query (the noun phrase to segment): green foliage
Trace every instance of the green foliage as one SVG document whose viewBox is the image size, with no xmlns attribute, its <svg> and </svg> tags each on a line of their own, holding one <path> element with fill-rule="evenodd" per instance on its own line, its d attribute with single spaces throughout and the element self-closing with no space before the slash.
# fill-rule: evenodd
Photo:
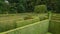
<svg viewBox="0 0 60 34">
<path fill-rule="evenodd" d="M 40 21 L 40 19 L 39 18 L 35 18 L 35 19 L 26 20 L 20 21 L 17 22 L 17 27 L 20 27 L 30 24 Z"/>
<path fill-rule="evenodd" d="M 17 28 L 6 32 L 0 33 L 1 34 L 19 34 L 17 33 L 22 34 L 46 34 L 48 29 L 49 22 L 48 21 L 50 20 L 44 20 L 46 21 L 42 21 L 36 22 L 32 24 L 27 25 L 22 27 Z"/>
<path fill-rule="evenodd" d="M 38 18 L 40 19 L 40 21 L 47 19 L 49 19 L 48 16 L 46 16 Z"/>
<path fill-rule="evenodd" d="M 34 11 L 37 13 L 43 13 L 47 12 L 47 8 L 46 5 L 38 5 L 37 7 L 36 5 Z"/>
<path fill-rule="evenodd" d="M 48 8 L 48 10 L 53 10 L 53 12 L 56 12 L 59 13 L 60 11 L 59 11 L 60 10 L 60 4 L 59 4 L 60 3 L 60 0 L 7 0 L 10 3 L 8 5 L 5 3 L 5 0 L 0 0 L 0 13 L 20 13 L 20 12 L 33 12 L 34 10 L 38 12 L 41 12 L 40 10 L 42 10 L 43 13 L 43 10 L 45 10 L 45 9 L 42 9 L 43 7 L 41 9 L 39 9 L 41 7 L 37 8 L 36 10 L 34 9 L 34 6 L 46 5 L 46 8 Z M 10 7 L 13 6 L 13 8 Z M 56 2 L 56 1 L 58 1 Z M 9 6 L 8 5 L 9 5 Z"/>
<path fill-rule="evenodd" d="M 18 27 L 23 27 L 23 26 L 29 25 L 29 24 L 32 24 L 36 22 L 40 21 L 39 17 L 37 15 L 34 14 L 29 14 L 29 13 L 24 14 L 24 13 L 23 14 L 21 13 L 21 15 L 19 14 L 17 16 L 15 14 L 10 14 L 8 16 L 4 14 L 2 15 L 1 17 L 2 18 L 2 16 L 3 16 L 3 19 L 0 19 L 1 21 L 0 21 L 0 32 L 8 31 L 8 30 L 15 29 L 17 27 L 18 28 Z M 20 20 L 20 18 L 21 16 L 28 16 L 28 18 L 32 17 L 34 19 L 24 20 L 24 18 Z M 9 20 L 8 19 L 6 20 L 5 17 L 8 17 L 9 18 Z M 19 17 L 17 19 L 15 17 Z M 14 19 L 16 19 L 15 21 Z M 9 17 L 11 17 L 9 18 Z M 11 20 L 10 19 L 11 18 Z M 4 16 L 3 15 L 4 15 Z M 4 24 L 3 23 L 4 23 Z M 43 27 L 42 28 L 43 28 Z"/>
<path fill-rule="evenodd" d="M 5 1 L 0 1 L 0 11 L 1 15 L 3 13 L 8 13 L 9 11 L 9 6 L 6 2 L 5 4 Z"/>
<path fill-rule="evenodd" d="M 24 20 L 31 19 L 35 18 L 31 15 L 26 15 L 28 16 L 24 17 Z"/>
<path fill-rule="evenodd" d="M 53 14 L 51 19 L 49 28 L 49 32 L 52 32 L 54 34 L 60 34 L 60 14 Z"/>
<path fill-rule="evenodd" d="M 17 6 L 18 11 L 17 9 L 18 13 L 24 12 L 23 13 L 25 12 L 25 8 L 23 4 L 21 4 Z"/>
<path fill-rule="evenodd" d="M 0 32 L 2 32 L 10 30 L 15 28 L 16 27 L 15 24 L 17 23 L 10 21 L 0 21 Z"/>
<path fill-rule="evenodd" d="M 3 6 L 2 6 L 4 2 L 2 1 L 0 1 L 0 13 L 4 13 L 1 11 L 3 10 Z"/>
<path fill-rule="evenodd" d="M 11 3 L 18 3 L 20 1 L 18 0 L 7 0 Z"/>
<path fill-rule="evenodd" d="M 53 34 L 49 32 L 48 32 L 45 34 Z"/>
</svg>

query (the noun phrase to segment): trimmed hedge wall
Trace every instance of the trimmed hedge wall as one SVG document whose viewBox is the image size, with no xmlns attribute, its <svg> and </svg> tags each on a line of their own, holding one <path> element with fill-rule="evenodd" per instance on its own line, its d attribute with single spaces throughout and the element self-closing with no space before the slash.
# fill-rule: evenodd
<svg viewBox="0 0 60 34">
<path fill-rule="evenodd" d="M 52 13 L 52 14 L 49 27 L 49 32 L 51 32 L 53 34 L 60 34 L 60 14 L 56 14 Z"/>
<path fill-rule="evenodd" d="M 47 33 L 48 30 L 49 20 L 44 20 L 42 21 L 36 22 L 32 24 L 27 25 L 22 27 L 17 28 L 6 32 L 0 33 L 1 34 L 43 34 Z"/>
<path fill-rule="evenodd" d="M 35 22 L 40 21 L 40 19 L 38 18 L 34 18 L 36 19 L 24 20 L 15 22 L 17 21 L 7 21 L 9 20 L 5 21 L 0 21 L 0 32 L 9 31 L 7 30 L 15 29 L 15 28 L 24 26 Z"/>
<path fill-rule="evenodd" d="M 16 22 L 18 28 L 19 27 L 20 27 L 30 24 L 40 21 L 40 19 L 38 18 L 34 18 L 36 19 L 33 19 L 21 21 Z"/>
<path fill-rule="evenodd" d="M 0 21 L 0 32 L 2 32 L 12 29 L 16 28 L 15 27 L 14 22 L 12 21 Z"/>
<path fill-rule="evenodd" d="M 49 32 L 48 32 L 45 34 L 53 34 Z"/>
<path fill-rule="evenodd" d="M 59 21 L 55 22 L 57 21 L 51 21 L 50 23 L 49 32 L 53 33 L 54 34 L 60 34 L 60 22 Z"/>
</svg>

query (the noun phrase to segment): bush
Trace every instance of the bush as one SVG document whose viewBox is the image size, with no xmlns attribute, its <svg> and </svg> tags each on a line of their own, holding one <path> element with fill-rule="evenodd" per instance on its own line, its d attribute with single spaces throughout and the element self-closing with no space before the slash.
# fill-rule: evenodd
<svg viewBox="0 0 60 34">
<path fill-rule="evenodd" d="M 47 8 L 46 5 L 37 5 L 39 6 L 35 6 L 34 12 L 39 13 L 43 13 L 47 12 Z"/>
</svg>

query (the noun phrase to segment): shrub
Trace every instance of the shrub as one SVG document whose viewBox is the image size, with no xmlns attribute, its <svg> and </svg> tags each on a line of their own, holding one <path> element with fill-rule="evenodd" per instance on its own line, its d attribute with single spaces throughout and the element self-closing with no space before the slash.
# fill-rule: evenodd
<svg viewBox="0 0 60 34">
<path fill-rule="evenodd" d="M 37 5 L 39 6 L 35 6 L 34 12 L 39 13 L 43 13 L 47 12 L 47 8 L 46 5 Z"/>
</svg>

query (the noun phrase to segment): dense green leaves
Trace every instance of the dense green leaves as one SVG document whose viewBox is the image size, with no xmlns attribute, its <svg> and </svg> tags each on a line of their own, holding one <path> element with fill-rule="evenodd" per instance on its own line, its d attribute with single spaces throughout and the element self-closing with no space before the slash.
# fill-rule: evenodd
<svg viewBox="0 0 60 34">
<path fill-rule="evenodd" d="M 42 21 L 36 22 L 32 24 L 26 25 L 22 27 L 17 28 L 6 32 L 0 33 L 1 34 L 43 34 L 47 33 L 49 22 L 49 20 L 46 20 Z"/>
<path fill-rule="evenodd" d="M 60 0 L 4 0 L 0 0 L 0 13 L 14 13 L 27 12 L 34 12 L 34 6 L 42 5 L 46 5 L 48 10 L 53 10 L 55 12 L 60 12 L 59 9 L 60 11 L 60 3 L 59 5 L 60 1 Z M 6 2 L 8 1 L 8 3 Z M 41 8 L 41 10 L 42 10 L 42 9 Z"/>
<path fill-rule="evenodd" d="M 38 5 L 37 7 L 36 5 L 34 11 L 38 13 L 43 13 L 47 12 L 47 7 L 44 5 Z"/>
</svg>

